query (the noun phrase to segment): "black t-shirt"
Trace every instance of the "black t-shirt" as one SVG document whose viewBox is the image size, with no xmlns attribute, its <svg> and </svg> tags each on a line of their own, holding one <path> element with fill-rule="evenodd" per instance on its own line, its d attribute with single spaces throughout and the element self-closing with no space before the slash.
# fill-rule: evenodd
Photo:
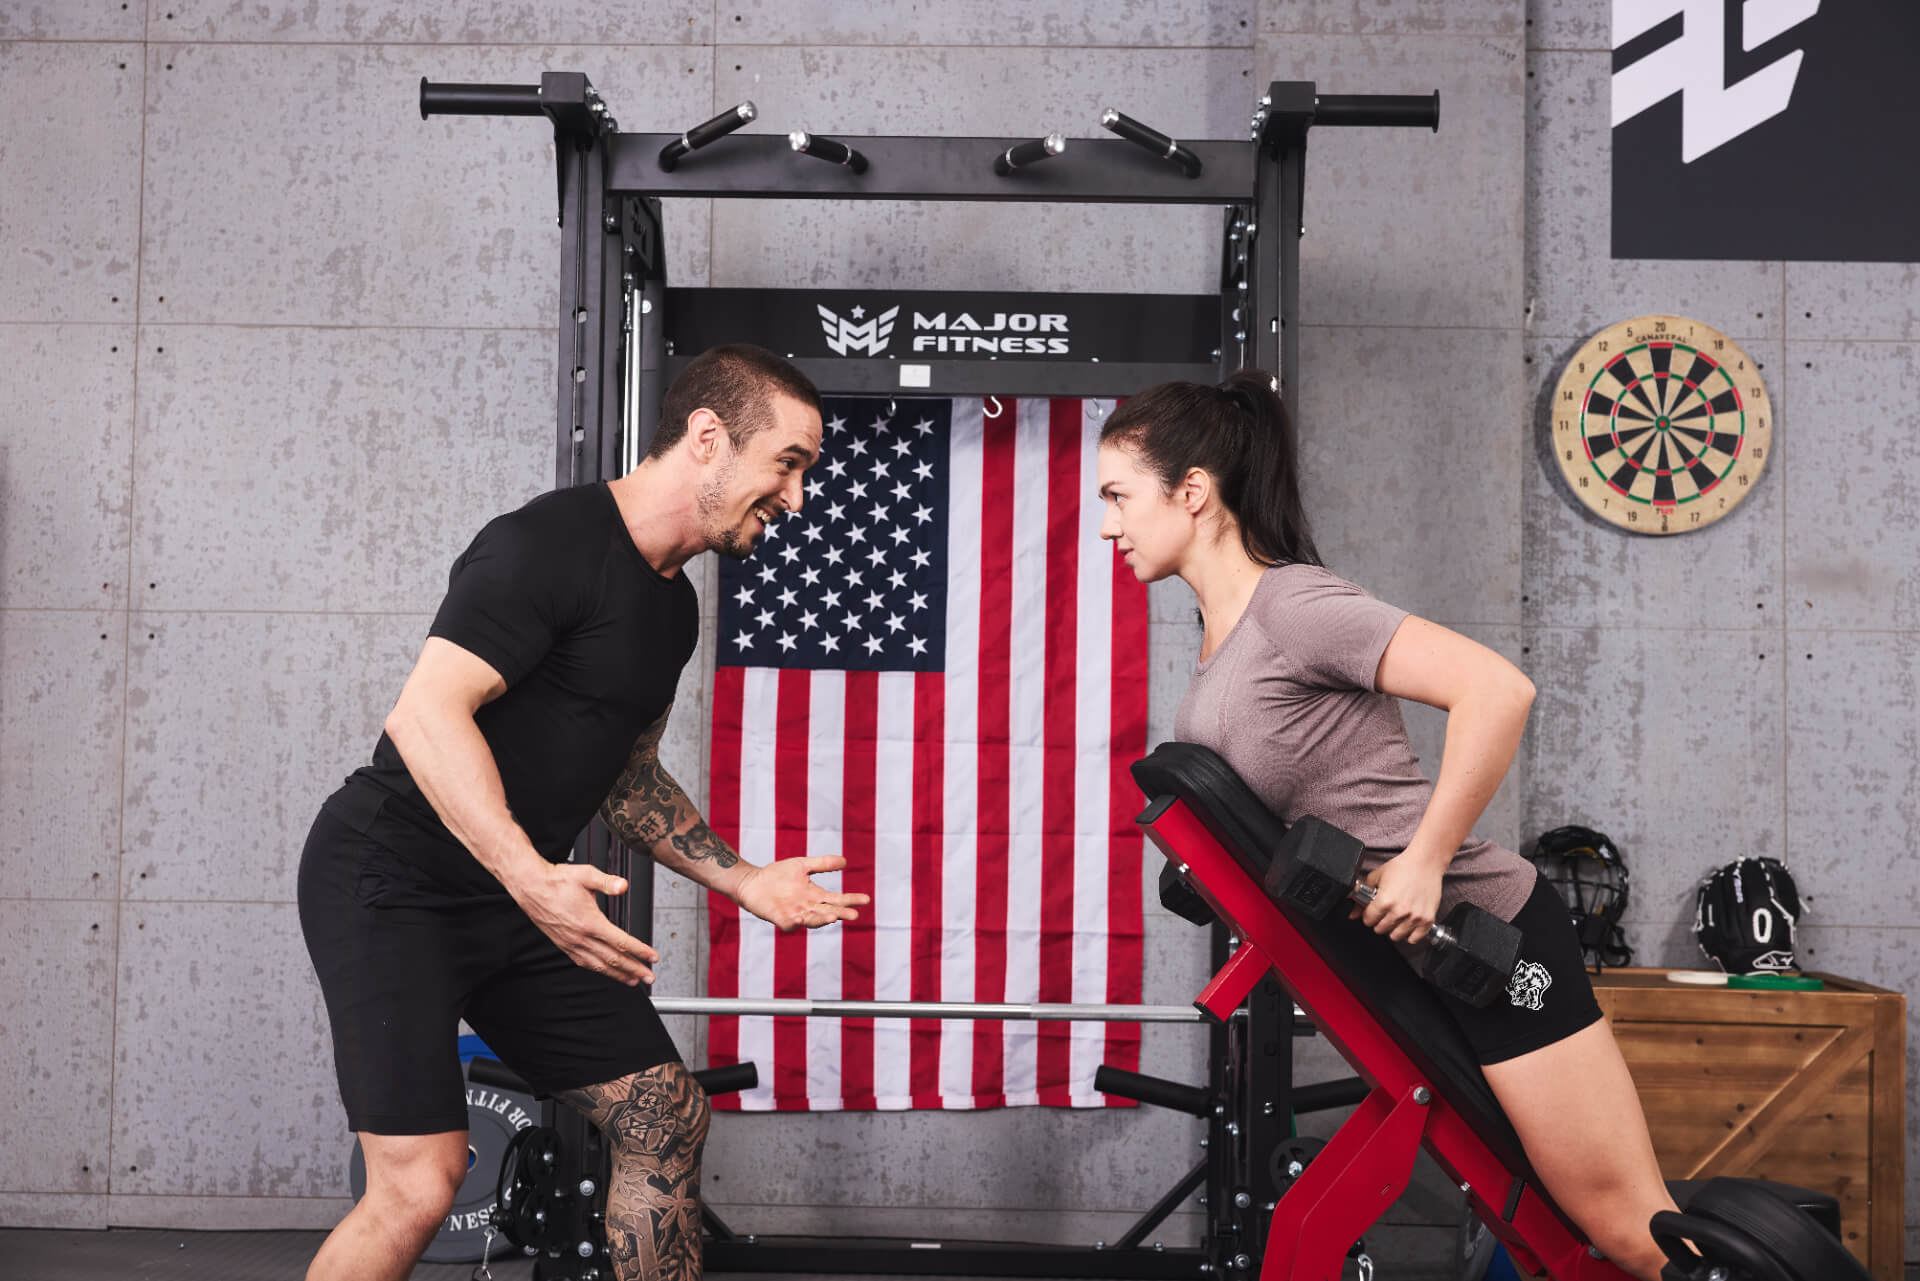
<svg viewBox="0 0 1920 1281">
<path fill-rule="evenodd" d="M 452 565 L 449 588 L 429 631 L 485 660 L 506 680 L 507 692 L 479 709 L 475 718 L 499 768 L 510 810 L 538 850 L 551 861 L 565 861 L 572 842 L 605 799 L 641 732 L 665 714 L 699 635 L 697 595 L 684 574 L 664 577 L 637 551 L 608 487 L 592 485 L 554 491 L 490 522 Z M 370 764 L 353 773 L 325 807 L 360 831 L 442 879 L 480 890 L 499 888 L 438 818 L 384 732 Z"/>
</svg>

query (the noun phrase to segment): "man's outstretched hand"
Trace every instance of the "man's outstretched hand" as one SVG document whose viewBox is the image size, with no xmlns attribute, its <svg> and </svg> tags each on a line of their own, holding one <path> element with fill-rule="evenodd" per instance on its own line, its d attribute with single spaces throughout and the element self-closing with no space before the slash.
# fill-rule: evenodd
<svg viewBox="0 0 1920 1281">
<path fill-rule="evenodd" d="M 842 856 L 813 856 L 778 860 L 752 870 L 740 883 L 735 897 L 742 907 L 786 932 L 798 927 L 817 928 L 837 922 L 857 919 L 857 907 L 871 902 L 869 895 L 830 890 L 812 881 L 813 874 L 839 871 L 847 865 Z"/>
</svg>

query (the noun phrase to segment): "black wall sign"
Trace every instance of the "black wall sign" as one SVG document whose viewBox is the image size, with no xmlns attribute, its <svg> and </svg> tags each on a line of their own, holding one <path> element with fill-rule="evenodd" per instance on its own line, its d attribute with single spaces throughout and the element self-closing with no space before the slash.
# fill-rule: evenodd
<svg viewBox="0 0 1920 1281">
<path fill-rule="evenodd" d="M 891 358 L 903 361 L 973 359 L 1132 362 L 1211 362 L 1218 342 L 1220 301 L 1216 295 L 1143 295 L 877 290 L 782 290 L 691 288 L 667 290 L 665 333 L 676 355 L 691 355 L 722 342 L 748 342 L 800 358 L 834 357 Z"/>
<path fill-rule="evenodd" d="M 1656 6 L 1613 0 L 1616 30 L 1624 38 L 1613 54 L 1612 257 L 1686 259 L 1920 261 L 1920 3 L 1910 0 L 1670 0 Z M 1643 31 L 1618 31 L 1625 9 L 1657 19 Z"/>
</svg>

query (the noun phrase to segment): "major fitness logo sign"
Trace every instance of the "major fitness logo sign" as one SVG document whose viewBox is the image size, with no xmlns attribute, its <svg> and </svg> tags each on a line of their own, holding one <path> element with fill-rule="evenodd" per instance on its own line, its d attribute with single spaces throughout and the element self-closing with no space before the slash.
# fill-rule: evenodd
<svg viewBox="0 0 1920 1281">
<path fill-rule="evenodd" d="M 865 308 L 858 306 L 852 307 L 850 317 L 839 315 L 823 305 L 817 305 L 816 309 L 820 318 L 828 347 L 835 355 L 864 354 L 879 357 L 886 349 L 900 308 L 895 306 L 870 319 L 866 319 Z"/>
<path fill-rule="evenodd" d="M 1069 317 L 1063 313 L 984 311 L 977 317 L 969 311 L 946 309 L 929 314 L 914 310 L 911 319 L 912 336 L 904 353 L 915 356 L 1070 355 Z M 836 355 L 885 355 L 901 308 L 897 305 L 870 317 L 866 308 L 854 305 L 844 316 L 824 305 L 815 304 L 828 349 Z"/>
</svg>

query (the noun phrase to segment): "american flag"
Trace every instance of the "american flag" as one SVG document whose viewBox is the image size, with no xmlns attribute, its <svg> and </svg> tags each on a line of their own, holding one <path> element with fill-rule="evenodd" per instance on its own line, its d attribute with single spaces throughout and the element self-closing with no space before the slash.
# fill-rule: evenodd
<svg viewBox="0 0 1920 1281">
<path fill-rule="evenodd" d="M 857 923 L 782 935 L 717 894 L 710 898 L 710 995 L 869 1000 L 1124 1003 L 1139 1001 L 1142 964 L 1142 841 L 1131 820 L 1141 801 L 1126 769 L 1145 750 L 1147 594 L 1098 536 L 1095 448 L 1110 400 L 827 399 L 821 460 L 807 472 L 804 508 L 770 529 L 750 560 L 721 564 L 709 822 L 753 861 L 842 853 L 841 887 L 873 896 Z M 788 1110 L 969 1108 L 1024 1104 L 1107 1106 L 1091 1082 L 1098 1065 L 1138 1066 L 1137 1025 L 758 1018 L 714 1017 L 709 1062 L 758 1062 L 760 1088 L 715 1099 L 715 1106 Z"/>
</svg>

